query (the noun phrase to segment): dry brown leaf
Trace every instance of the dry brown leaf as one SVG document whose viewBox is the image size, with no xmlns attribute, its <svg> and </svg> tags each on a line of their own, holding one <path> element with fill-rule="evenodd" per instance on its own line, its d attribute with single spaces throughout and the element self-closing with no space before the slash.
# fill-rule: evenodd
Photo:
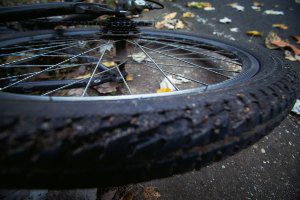
<svg viewBox="0 0 300 200">
<path fill-rule="evenodd" d="M 171 92 L 173 91 L 169 88 L 161 88 L 159 89 L 155 92 L 160 93 Z"/>
<path fill-rule="evenodd" d="M 296 43 L 299 44 L 300 44 L 300 36 L 292 35 L 291 37 L 296 40 Z"/>
<path fill-rule="evenodd" d="M 288 28 L 288 26 L 284 24 L 273 24 L 272 27 L 279 28 L 285 30 L 289 29 Z"/>
<path fill-rule="evenodd" d="M 114 82 L 107 82 L 102 84 L 101 84 L 97 86 L 94 86 L 94 90 L 95 88 L 99 93 L 104 94 L 112 93 L 113 92 L 117 92 L 117 88 L 119 85 L 118 83 Z"/>
<path fill-rule="evenodd" d="M 246 34 L 250 36 L 259 37 L 263 35 L 263 33 L 256 30 L 250 30 L 252 31 L 247 31 Z"/>
<path fill-rule="evenodd" d="M 117 64 L 113 61 L 106 61 L 102 62 L 103 66 L 104 64 L 105 66 L 111 68 L 109 67 L 113 67 Z"/>
<path fill-rule="evenodd" d="M 195 17 L 195 14 L 191 12 L 185 12 L 184 14 L 183 12 L 183 17 L 186 18 L 191 18 Z"/>
<path fill-rule="evenodd" d="M 273 31 L 269 32 L 269 33 L 265 40 L 265 44 L 267 48 L 272 49 L 277 49 L 278 47 L 276 45 L 272 44 L 272 41 L 282 40 L 281 39 L 274 31 Z"/>
<path fill-rule="evenodd" d="M 175 18 L 177 14 L 177 12 L 174 12 L 169 14 L 165 16 L 164 15 L 164 20 L 170 20 Z"/>
<path fill-rule="evenodd" d="M 151 186 L 147 186 L 149 187 L 145 187 L 143 193 L 144 199 L 147 200 L 158 200 L 161 196 L 159 192 L 155 190 L 157 189 L 156 188 Z"/>
<path fill-rule="evenodd" d="M 69 96 L 81 96 L 83 94 L 84 90 L 83 88 L 73 88 L 75 89 L 70 89 L 67 94 Z M 86 96 L 89 96 L 87 93 Z"/>
<path fill-rule="evenodd" d="M 299 49 L 294 45 L 291 44 L 287 41 L 282 40 L 275 32 L 271 31 L 268 35 L 265 41 L 266 46 L 270 49 L 282 48 L 286 48 L 287 47 L 291 49 L 295 55 L 300 55 L 300 49 Z"/>
<path fill-rule="evenodd" d="M 127 80 L 125 81 L 133 81 L 134 77 L 133 78 L 133 74 L 128 74 L 125 79 Z"/>
</svg>

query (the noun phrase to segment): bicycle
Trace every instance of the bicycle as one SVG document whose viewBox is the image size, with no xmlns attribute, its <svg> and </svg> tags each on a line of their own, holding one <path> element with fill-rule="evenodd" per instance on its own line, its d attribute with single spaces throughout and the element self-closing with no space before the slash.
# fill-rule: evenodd
<svg viewBox="0 0 300 200">
<path fill-rule="evenodd" d="M 120 185 L 165 177 L 203 167 L 208 164 L 231 155 L 252 144 L 267 134 L 287 116 L 296 98 L 299 82 L 297 76 L 289 69 L 289 65 L 260 47 L 252 50 L 242 45 L 216 39 L 212 37 L 181 32 L 151 30 L 153 22 L 134 19 L 145 10 L 163 9 L 163 5 L 153 0 L 121 0 L 113 8 L 104 4 L 75 2 L 37 4 L 0 8 L 0 23 L 6 24 L 15 20 L 25 29 L 34 29 L 12 34 L 8 33 L 0 35 L 0 131 L 0 187 L 44 188 L 103 187 Z"/>
</svg>

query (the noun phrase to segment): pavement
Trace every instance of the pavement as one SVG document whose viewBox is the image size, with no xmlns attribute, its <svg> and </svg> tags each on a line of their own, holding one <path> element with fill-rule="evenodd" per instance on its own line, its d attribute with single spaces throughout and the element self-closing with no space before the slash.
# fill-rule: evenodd
<svg viewBox="0 0 300 200">
<path fill-rule="evenodd" d="M 154 187 L 159 194 L 161 200 L 190 200 L 223 199 L 300 199 L 300 117 L 295 115 L 290 114 L 283 122 L 268 135 L 252 146 L 228 158 L 205 167 L 198 171 L 194 171 L 184 174 L 158 180 L 153 180 L 148 182 L 127 186 L 127 190 L 139 187 L 143 188 L 148 187 Z M 284 15 L 264 15 L 251 9 L 252 1 L 247 1 L 237 0 L 233 1 L 225 0 L 220 1 L 216 0 L 207 0 L 217 9 L 214 11 L 204 11 L 200 9 L 186 8 L 187 1 L 179 0 L 175 2 L 165 2 L 166 8 L 165 13 L 177 11 L 181 15 L 183 12 L 190 11 L 196 14 L 195 18 L 184 20 L 188 25 L 189 31 L 195 33 L 202 33 L 210 35 L 214 35 L 218 38 L 228 40 L 232 40 L 249 44 L 249 46 L 264 45 L 264 38 L 252 38 L 246 35 L 245 32 L 253 29 L 261 31 L 265 35 L 271 30 L 275 30 L 281 37 L 290 39 L 290 35 L 300 35 L 300 3 L 295 3 L 295 0 L 260 0 L 264 5 L 261 10 L 271 9 L 284 11 Z M 24 195 L 19 195 L 19 199 L 96 199 L 97 193 L 96 189 L 88 190 L 58 191 L 18 191 Z M 246 8 L 244 12 L 238 11 L 226 5 L 233 2 L 237 2 Z M 283 23 L 289 26 L 289 30 L 281 30 L 272 28 L 273 23 Z M 217 21 L 224 17 L 229 17 L 233 22 L 229 24 L 222 24 Z M 290 62 L 296 73 L 300 73 L 300 63 Z M 283 51 L 270 50 L 270 53 L 274 53 L 283 58 Z M 239 28 L 241 32 L 235 33 L 229 30 L 235 27 Z M 16 196 L 14 191 L 10 191 L 11 195 L 7 195 L 7 199 L 12 196 Z M 153 16 L 159 16 L 158 13 L 154 13 Z M 97 199 L 102 199 L 99 195 Z"/>
</svg>

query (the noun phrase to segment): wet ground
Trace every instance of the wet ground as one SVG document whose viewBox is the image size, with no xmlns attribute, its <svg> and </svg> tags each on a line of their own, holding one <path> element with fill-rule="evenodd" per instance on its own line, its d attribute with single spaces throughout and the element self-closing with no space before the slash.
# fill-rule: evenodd
<svg viewBox="0 0 300 200">
<path fill-rule="evenodd" d="M 300 199 L 300 118 L 294 115 L 289 115 L 277 128 L 259 142 L 235 155 L 224 160 L 210 165 L 200 170 L 160 180 L 156 180 L 127 187 L 128 191 L 132 187 L 142 187 L 152 186 L 156 188 L 160 195 L 160 199 L 170 200 L 173 199 L 179 200 L 228 199 Z M 262 38 L 251 38 L 245 34 L 246 31 L 254 29 L 261 31 L 265 34 L 274 29 L 271 24 L 278 23 L 283 23 L 289 26 L 288 30 L 275 30 L 282 36 L 287 38 L 291 35 L 300 35 L 300 3 L 296 4 L 294 0 L 265 0 L 259 2 L 264 2 L 263 10 L 270 9 L 285 11 L 284 15 L 275 16 L 269 15 L 264 15 L 251 9 L 252 1 L 235 1 L 246 7 L 245 12 L 240 12 L 225 5 L 233 2 L 226 0 L 221 1 L 215 0 L 210 0 L 217 11 L 208 12 L 201 10 L 185 8 L 185 1 L 176 0 L 176 3 L 167 3 L 167 8 L 166 12 L 176 11 L 180 13 L 187 11 L 191 11 L 198 15 L 194 18 L 187 20 L 190 30 L 195 33 L 199 32 L 211 35 L 213 34 L 222 39 L 232 40 L 249 44 L 249 46 L 262 45 L 264 42 Z M 89 189 L 91 190 L 63 191 L 3 191 L 1 198 L 11 199 L 13 197 L 18 197 L 15 199 L 97 199 L 97 189 Z M 217 20 L 226 16 L 232 19 L 232 24 L 220 24 Z M 290 62 L 292 66 L 298 74 L 300 70 L 299 63 Z M 237 33 L 230 32 L 229 28 L 238 27 L 241 31 Z M 269 51 L 282 57 L 283 52 L 275 51 Z"/>
</svg>

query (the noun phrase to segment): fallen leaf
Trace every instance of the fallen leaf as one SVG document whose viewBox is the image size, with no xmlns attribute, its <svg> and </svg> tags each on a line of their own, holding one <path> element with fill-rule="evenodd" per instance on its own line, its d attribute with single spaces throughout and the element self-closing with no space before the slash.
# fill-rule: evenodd
<svg viewBox="0 0 300 200">
<path fill-rule="evenodd" d="M 155 25 L 156 30 L 157 29 L 161 29 L 165 27 L 165 21 L 160 21 L 162 22 L 157 22 Z"/>
<path fill-rule="evenodd" d="M 296 43 L 299 44 L 300 44 L 300 36 L 292 35 L 291 37 L 296 40 Z"/>
<path fill-rule="evenodd" d="M 293 53 L 296 55 L 300 55 L 300 49 L 299 49 L 294 45 L 291 44 L 287 41 L 282 40 L 275 32 L 271 31 L 266 38 L 265 42 L 266 46 L 270 49 L 283 48 L 289 47 L 288 48 L 292 49 Z"/>
<path fill-rule="evenodd" d="M 178 75 L 174 77 L 172 75 L 168 75 L 168 76 L 164 78 L 160 84 L 160 88 L 162 89 L 164 88 L 168 88 L 172 90 L 170 91 L 174 91 L 177 89 L 173 86 L 175 85 L 178 85 L 184 83 L 190 82 L 190 81 L 184 78 L 180 77 L 182 75 Z"/>
<path fill-rule="evenodd" d="M 82 95 L 84 91 L 84 89 L 82 88 L 73 88 L 75 89 L 70 89 L 67 94 L 69 96 L 82 96 Z M 86 96 L 89 96 L 87 93 Z"/>
<path fill-rule="evenodd" d="M 272 41 L 281 40 L 281 38 L 273 31 L 269 32 L 269 33 L 265 40 L 265 44 L 268 49 L 277 49 L 278 47 L 276 45 L 272 44 Z"/>
<path fill-rule="evenodd" d="M 250 36 L 259 37 L 263 35 L 264 34 L 256 30 L 250 30 L 252 31 L 247 31 L 246 34 Z"/>
<path fill-rule="evenodd" d="M 262 7 L 264 4 L 260 2 L 253 2 L 254 7 L 255 6 Z"/>
<path fill-rule="evenodd" d="M 255 6 L 251 6 L 252 9 L 256 11 L 261 11 L 261 7 Z"/>
<path fill-rule="evenodd" d="M 300 61 L 300 56 L 298 55 L 293 55 L 291 51 L 286 50 L 285 53 L 285 59 L 292 61 Z"/>
<path fill-rule="evenodd" d="M 95 89 L 100 93 L 102 94 L 106 94 L 114 92 L 117 92 L 117 88 L 119 85 L 118 83 L 114 82 L 108 82 L 92 87 Z"/>
<path fill-rule="evenodd" d="M 272 27 L 279 28 L 285 30 L 289 29 L 288 28 L 288 26 L 284 24 L 273 24 Z"/>
<path fill-rule="evenodd" d="M 140 63 L 145 60 L 148 61 L 149 60 L 147 56 L 147 55 L 142 52 L 138 52 L 140 53 L 134 53 L 129 57 L 132 57 L 133 60 L 139 63 Z"/>
<path fill-rule="evenodd" d="M 204 10 L 207 11 L 212 11 L 216 9 L 213 7 L 205 7 Z"/>
<path fill-rule="evenodd" d="M 180 20 L 179 19 L 175 26 L 175 29 L 184 29 L 185 26 L 184 23 Z"/>
<path fill-rule="evenodd" d="M 173 91 L 169 88 L 161 88 L 157 90 L 156 93 L 163 93 L 167 92 L 171 92 Z"/>
<path fill-rule="evenodd" d="M 106 61 L 102 62 L 103 66 L 104 64 L 105 66 L 111 68 L 109 67 L 113 67 L 117 64 L 113 61 Z"/>
<path fill-rule="evenodd" d="M 91 74 L 89 73 L 84 75 L 73 77 L 76 79 L 86 79 L 91 77 Z"/>
<path fill-rule="evenodd" d="M 265 10 L 264 13 L 264 14 L 271 15 L 284 15 L 284 12 L 282 11 L 269 10 Z"/>
<path fill-rule="evenodd" d="M 159 192 L 155 190 L 157 189 L 156 188 L 151 186 L 147 186 L 149 187 L 145 187 L 143 193 L 144 199 L 147 200 L 158 200 L 161 196 Z"/>
<path fill-rule="evenodd" d="M 201 8 L 212 7 L 212 4 L 208 2 L 188 2 L 187 5 L 188 7 L 197 8 Z"/>
<path fill-rule="evenodd" d="M 232 3 L 227 5 L 238 10 L 239 11 L 244 11 L 245 7 L 240 5 L 237 3 Z"/>
<path fill-rule="evenodd" d="M 235 27 L 236 28 L 230 28 L 230 31 L 233 32 L 239 32 L 239 28 Z"/>
<path fill-rule="evenodd" d="M 227 24 L 225 23 L 231 23 L 232 21 L 232 20 L 226 17 L 223 18 L 218 21 L 221 23 Z"/>
<path fill-rule="evenodd" d="M 133 74 L 128 74 L 125 79 L 127 80 L 125 81 L 133 81 L 134 77 L 133 79 Z"/>
<path fill-rule="evenodd" d="M 175 18 L 177 14 L 177 12 L 174 12 L 169 14 L 165 16 L 164 15 L 164 20 L 170 20 Z"/>
<path fill-rule="evenodd" d="M 156 27 L 155 25 L 156 29 L 168 28 L 166 29 L 183 29 L 185 27 L 182 21 L 177 19 L 172 19 L 168 20 L 164 20 L 160 22 L 157 22 Z"/>
<path fill-rule="evenodd" d="M 183 17 L 186 18 L 191 18 L 195 17 L 195 14 L 191 12 L 185 12 L 184 14 L 183 12 Z"/>
</svg>

